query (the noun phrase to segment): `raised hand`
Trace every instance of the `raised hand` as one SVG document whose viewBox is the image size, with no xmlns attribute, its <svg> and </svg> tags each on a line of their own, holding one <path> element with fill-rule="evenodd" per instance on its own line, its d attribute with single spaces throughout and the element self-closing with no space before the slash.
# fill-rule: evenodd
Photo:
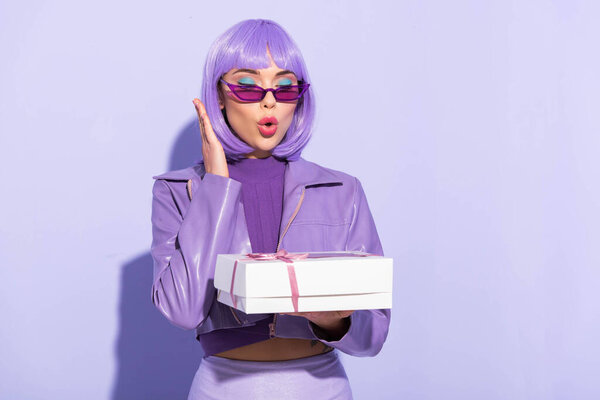
<svg viewBox="0 0 600 400">
<path fill-rule="evenodd" d="M 203 103 L 199 99 L 195 98 L 193 101 L 198 115 L 202 141 L 202 151 L 205 168 L 207 173 L 218 175 L 229 178 L 228 167 L 224 151 L 222 146 L 215 134 Z"/>
</svg>

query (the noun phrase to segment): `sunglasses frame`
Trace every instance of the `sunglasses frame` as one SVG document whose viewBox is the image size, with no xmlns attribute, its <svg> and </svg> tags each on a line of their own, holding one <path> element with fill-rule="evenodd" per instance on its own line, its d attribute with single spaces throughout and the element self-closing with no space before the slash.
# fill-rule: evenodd
<svg viewBox="0 0 600 400">
<path fill-rule="evenodd" d="M 259 102 L 263 100 L 268 92 L 272 92 L 274 97 L 277 102 L 293 102 L 299 100 L 310 86 L 310 84 L 306 83 L 300 83 L 297 85 L 288 85 L 276 88 L 271 88 L 265 89 L 260 86 L 256 85 L 238 85 L 227 82 L 221 78 L 220 81 L 226 85 L 231 91 L 238 100 L 249 103 Z M 240 88 L 257 88 L 262 90 L 262 97 L 257 100 L 247 100 L 240 97 L 236 90 Z M 288 89 L 289 88 L 299 88 L 300 90 L 297 97 L 295 99 L 287 100 L 279 100 L 277 97 L 278 92 L 284 89 Z"/>
</svg>

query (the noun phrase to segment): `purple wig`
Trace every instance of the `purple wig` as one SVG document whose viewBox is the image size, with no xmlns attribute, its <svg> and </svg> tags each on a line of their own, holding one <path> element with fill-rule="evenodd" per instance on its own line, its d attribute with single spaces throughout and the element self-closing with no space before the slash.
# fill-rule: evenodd
<svg viewBox="0 0 600 400">
<path fill-rule="evenodd" d="M 270 20 L 257 19 L 239 22 L 217 38 L 209 50 L 205 64 L 202 91 L 202 100 L 205 105 L 215 133 L 222 145 L 228 159 L 237 160 L 254 150 L 232 132 L 226 122 L 218 103 L 218 83 L 223 74 L 234 68 L 262 69 L 271 66 L 267 53 L 268 48 L 275 63 L 280 68 L 292 71 L 300 81 L 310 83 L 307 70 L 298 47 L 280 25 Z M 291 124 L 282 141 L 273 151 L 274 156 L 281 159 L 297 160 L 310 138 L 312 125 L 314 118 L 314 100 L 310 87 L 297 104 Z"/>
</svg>

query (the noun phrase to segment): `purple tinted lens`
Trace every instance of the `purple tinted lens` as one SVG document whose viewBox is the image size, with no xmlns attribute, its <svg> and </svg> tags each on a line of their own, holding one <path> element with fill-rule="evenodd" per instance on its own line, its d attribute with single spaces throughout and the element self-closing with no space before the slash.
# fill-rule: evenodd
<svg viewBox="0 0 600 400">
<path fill-rule="evenodd" d="M 232 88 L 233 92 L 241 99 L 245 101 L 260 101 L 263 97 L 263 90 L 258 87 L 245 87 L 241 86 L 243 87 L 238 87 Z"/>
<path fill-rule="evenodd" d="M 292 101 L 298 99 L 300 92 L 301 88 L 297 87 L 288 87 L 290 88 L 283 87 L 279 87 L 275 93 L 276 100 L 283 101 Z"/>
</svg>

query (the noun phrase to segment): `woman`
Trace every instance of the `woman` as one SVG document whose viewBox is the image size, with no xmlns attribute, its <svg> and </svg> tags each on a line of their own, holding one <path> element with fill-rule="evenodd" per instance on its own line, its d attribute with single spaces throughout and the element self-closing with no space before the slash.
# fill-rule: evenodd
<svg viewBox="0 0 600 400">
<path fill-rule="evenodd" d="M 152 299 L 157 308 L 174 324 L 185 329 L 195 329 L 205 354 L 192 384 L 189 399 L 267 398 L 304 399 L 351 399 L 352 395 L 346 375 L 335 350 L 358 356 L 373 356 L 379 352 L 387 335 L 390 310 L 370 310 L 248 315 L 218 302 L 213 282 L 216 254 L 287 251 L 293 252 L 358 250 L 376 254 L 383 253 L 362 187 L 356 178 L 306 161 L 299 156 L 310 138 L 314 109 L 308 74 L 299 50 L 284 30 L 274 22 L 266 20 L 247 20 L 236 24 L 216 40 L 209 52 L 204 69 L 203 100 L 194 99 L 201 127 L 203 161 L 198 165 L 158 176 L 153 189 L 153 235 L 154 281 Z"/>
</svg>

